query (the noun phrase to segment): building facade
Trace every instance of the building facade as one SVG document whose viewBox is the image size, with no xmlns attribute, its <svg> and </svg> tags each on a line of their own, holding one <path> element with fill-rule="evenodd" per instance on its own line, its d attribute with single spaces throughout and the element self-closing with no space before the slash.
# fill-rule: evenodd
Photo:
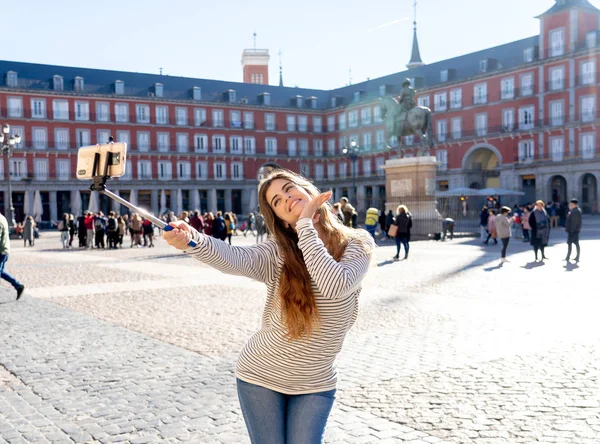
<svg viewBox="0 0 600 444">
<path fill-rule="evenodd" d="M 592 210 L 599 194 L 600 160 L 597 145 L 598 60 L 600 12 L 585 0 L 557 0 L 554 6 L 540 16 L 540 35 L 428 65 L 421 61 L 415 31 L 412 57 L 406 71 L 329 91 L 264 85 L 269 52 L 247 49 L 243 83 L 0 61 L 4 81 L 0 89 L 0 118 L 11 125 L 11 133 L 23 135 L 20 146 L 14 153 L 9 164 L 0 162 L 0 180 L 5 181 L 10 168 L 17 220 L 22 219 L 32 192 L 40 191 L 44 209 L 43 220 L 56 220 L 58 215 L 75 207 L 80 195 L 85 210 L 89 197 L 88 184 L 75 179 L 76 154 L 78 147 L 107 141 L 110 135 L 129 144 L 128 175 L 108 183 L 110 189 L 156 213 L 168 209 L 224 210 L 244 214 L 257 209 L 256 180 L 263 165 L 273 163 L 302 173 L 323 189 L 334 189 L 336 199 L 346 194 L 361 212 L 371 206 L 382 208 L 385 197 L 384 162 L 396 153 L 387 148 L 396 142 L 387 137 L 377 102 L 381 96 L 398 94 L 403 78 L 410 78 L 419 104 L 432 108 L 435 142 L 432 153 L 439 160 L 437 190 L 462 187 L 499 187 L 524 191 L 523 201 L 544 200 L 563 201 L 573 196 L 579 198 L 585 211 Z M 403 139 L 403 156 L 415 156 L 417 138 Z M 8 207 L 6 188 L 1 187 L 0 212 Z M 358 149 L 343 154 L 353 139 Z M 105 212 L 111 205 L 104 197 L 100 205 Z"/>
</svg>

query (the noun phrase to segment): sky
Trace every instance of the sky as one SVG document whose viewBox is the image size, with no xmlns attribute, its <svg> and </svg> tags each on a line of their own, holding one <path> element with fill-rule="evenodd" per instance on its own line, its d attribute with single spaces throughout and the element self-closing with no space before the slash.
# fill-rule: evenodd
<svg viewBox="0 0 600 444">
<path fill-rule="evenodd" d="M 270 50 L 269 84 L 279 84 L 279 50 L 281 54 L 284 85 L 327 90 L 379 77 L 404 70 L 410 58 L 412 39 L 413 0 L 305 0 L 294 2 L 287 0 L 143 0 L 68 1 L 64 0 L 21 0 L 3 3 L 1 12 L 4 26 L 0 59 L 17 61 L 159 74 L 160 67 L 168 75 L 242 82 L 241 52 L 254 46 L 253 32 L 257 34 L 255 47 Z M 533 18 L 553 6 L 556 0 L 418 0 L 417 13 L 419 43 L 423 62 L 429 63 L 503 44 L 539 33 L 539 20 Z M 589 1 L 600 9 L 600 0 Z"/>
</svg>

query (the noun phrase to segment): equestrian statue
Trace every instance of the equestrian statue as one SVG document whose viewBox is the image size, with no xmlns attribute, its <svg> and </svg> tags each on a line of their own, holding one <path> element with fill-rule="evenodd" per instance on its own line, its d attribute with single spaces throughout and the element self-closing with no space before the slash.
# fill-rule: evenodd
<svg viewBox="0 0 600 444">
<path fill-rule="evenodd" d="M 402 85 L 402 93 L 397 97 L 386 96 L 380 99 L 381 117 L 385 121 L 388 137 L 397 136 L 400 151 L 405 147 L 402 142 L 402 137 L 416 134 L 420 137 L 421 143 L 417 156 L 424 155 L 426 148 L 433 148 L 434 143 L 432 127 L 432 114 L 429 108 L 422 106 L 416 106 L 414 99 L 415 93 L 414 89 L 410 86 L 410 79 L 405 79 Z"/>
</svg>

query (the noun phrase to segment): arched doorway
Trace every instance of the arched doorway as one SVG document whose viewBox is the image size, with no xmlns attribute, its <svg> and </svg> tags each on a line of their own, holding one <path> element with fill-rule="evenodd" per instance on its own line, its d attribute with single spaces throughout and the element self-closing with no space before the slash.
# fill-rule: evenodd
<svg viewBox="0 0 600 444">
<path fill-rule="evenodd" d="M 597 207 L 597 198 L 598 200 L 597 191 L 597 178 L 593 174 L 587 173 L 582 176 L 581 183 L 581 208 L 583 212 L 587 214 L 592 213 L 595 204 Z"/>
<path fill-rule="evenodd" d="M 500 188 L 500 173 L 498 168 L 502 161 L 501 154 L 494 146 L 487 144 L 478 144 L 469 149 L 463 158 L 462 166 L 465 173 L 468 177 L 468 183 L 471 183 L 472 188 Z"/>
<path fill-rule="evenodd" d="M 550 178 L 551 197 L 551 201 L 560 203 L 567 201 L 567 183 L 565 178 L 561 175 L 557 175 Z"/>
</svg>

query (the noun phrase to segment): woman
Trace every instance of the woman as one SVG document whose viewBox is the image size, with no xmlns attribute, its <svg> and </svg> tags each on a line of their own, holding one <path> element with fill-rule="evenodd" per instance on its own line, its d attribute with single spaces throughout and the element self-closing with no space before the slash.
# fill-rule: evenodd
<svg viewBox="0 0 600 444">
<path fill-rule="evenodd" d="M 234 229 L 234 224 L 233 219 L 231 213 L 225 213 L 224 217 L 226 230 L 226 239 L 228 240 L 229 244 L 230 245 L 231 245 L 232 233 L 233 235 Z"/>
<path fill-rule="evenodd" d="M 497 236 L 502 242 L 501 263 L 506 262 L 506 254 L 511 234 L 511 225 L 513 224 L 514 218 L 508 218 L 508 214 L 510 213 L 511 209 L 505 206 L 501 208 L 500 213 L 495 219 L 495 225 Z"/>
<path fill-rule="evenodd" d="M 144 219 L 142 225 L 143 234 L 144 246 L 150 247 L 154 247 L 153 242 L 154 227 L 151 221 L 147 219 Z"/>
<path fill-rule="evenodd" d="M 396 211 L 397 215 L 395 219 L 395 223 L 398 227 L 395 239 L 397 250 L 397 252 L 393 259 L 397 262 L 399 260 L 400 248 L 402 244 L 404 246 L 405 254 L 404 260 L 408 259 L 410 235 L 410 231 L 412 227 L 412 216 L 405 205 L 398 206 Z"/>
<path fill-rule="evenodd" d="M 72 244 L 76 229 L 76 225 L 74 216 L 73 214 L 69 214 L 69 245 L 68 243 L 69 248 L 72 248 Z"/>
<path fill-rule="evenodd" d="M 134 213 L 131 219 L 131 224 L 130 224 L 132 236 L 132 243 L 131 248 L 134 245 L 141 247 L 141 238 L 142 222 L 141 217 L 138 213 Z"/>
<path fill-rule="evenodd" d="M 535 207 L 529 217 L 529 223 L 531 227 L 530 242 L 533 247 L 535 254 L 535 261 L 538 262 L 538 251 L 541 251 L 542 257 L 542 262 L 546 259 L 544 250 L 548 243 L 550 231 L 550 220 L 545 210 L 545 205 L 543 201 L 539 200 L 535 202 Z"/>
<path fill-rule="evenodd" d="M 523 210 L 523 214 L 521 218 L 523 237 L 524 238 L 523 242 L 529 242 L 530 240 L 530 233 L 531 227 L 529 223 L 529 219 L 530 215 L 529 207 L 526 206 Z"/>
<path fill-rule="evenodd" d="M 487 243 L 486 238 L 489 240 L 488 226 L 489 216 L 489 210 L 487 206 L 483 206 L 480 215 L 481 238 L 483 242 Z"/>
<path fill-rule="evenodd" d="M 58 228 L 61 234 L 61 241 L 63 249 L 69 248 L 69 215 L 66 213 L 64 213 L 60 222 L 54 223 Z"/>
<path fill-rule="evenodd" d="M 26 247 L 28 241 L 30 247 L 34 246 L 34 232 L 36 224 L 32 216 L 27 216 L 25 222 L 24 221 L 23 234 L 24 246 Z"/>
<path fill-rule="evenodd" d="M 483 243 L 488 244 L 490 238 L 493 238 L 494 242 L 494 244 L 498 244 L 496 229 L 495 210 L 491 209 L 490 209 L 488 213 L 487 226 L 487 238 Z"/>
<path fill-rule="evenodd" d="M 331 192 L 321 194 L 307 179 L 288 171 L 277 169 L 259 184 L 259 204 L 272 238 L 265 242 L 246 247 L 232 247 L 206 235 L 202 235 L 180 221 L 171 224 L 175 229 L 162 234 L 168 243 L 227 273 L 244 275 L 267 284 L 268 293 L 261 329 L 252 336 L 240 354 L 236 370 L 238 395 L 252 444 L 318 443 L 322 441 L 327 420 L 335 399 L 336 387 L 335 359 L 341 348 L 345 335 L 356 319 L 361 283 L 369 267 L 374 243 L 366 231 L 347 228 L 332 214 L 328 202 Z M 196 248 L 187 248 L 190 238 L 199 243 Z"/>
<path fill-rule="evenodd" d="M 122 248 L 123 243 L 123 239 L 127 229 L 127 226 L 125 220 L 123 216 L 119 216 L 117 220 L 117 224 L 118 242 L 120 248 Z"/>
<path fill-rule="evenodd" d="M 204 234 L 208 236 L 212 236 L 212 227 L 214 220 L 214 215 L 211 211 L 206 214 L 205 221 L 204 230 Z"/>
</svg>

